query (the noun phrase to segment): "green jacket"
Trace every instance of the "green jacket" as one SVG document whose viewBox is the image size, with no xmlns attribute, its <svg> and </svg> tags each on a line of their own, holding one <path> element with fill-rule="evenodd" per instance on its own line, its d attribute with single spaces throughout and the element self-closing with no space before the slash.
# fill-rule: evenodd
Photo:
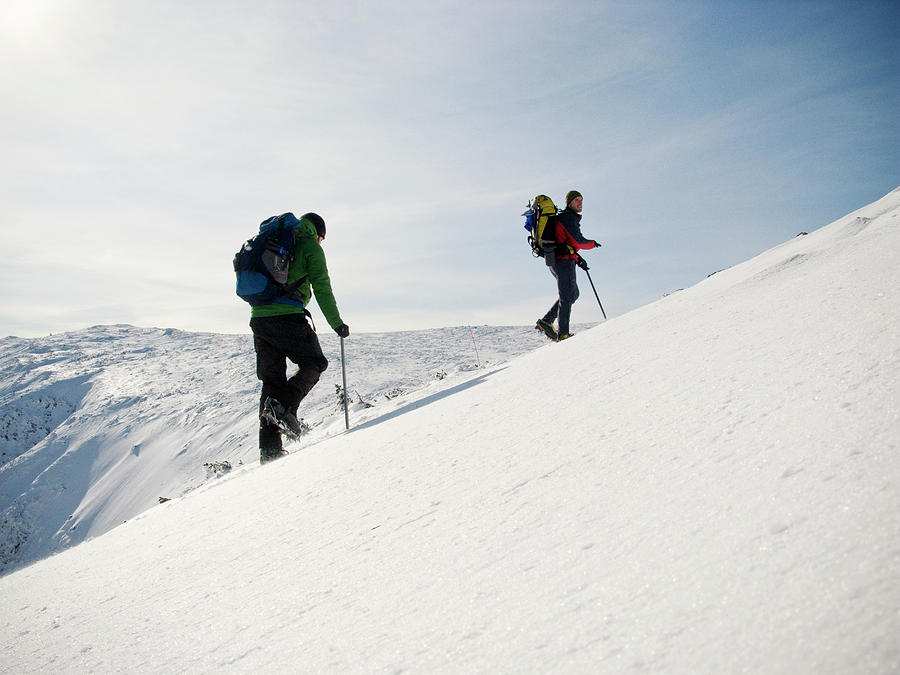
<svg viewBox="0 0 900 675">
<path fill-rule="evenodd" d="M 301 218 L 299 227 L 295 228 L 295 238 L 294 259 L 290 265 L 287 283 L 292 283 L 305 276 L 308 278 L 297 288 L 304 306 L 308 306 L 313 293 L 319 307 L 330 326 L 334 329 L 344 323 L 339 314 L 332 290 L 324 252 L 318 241 L 318 235 L 312 222 Z M 290 314 L 303 313 L 303 309 L 295 305 L 276 302 L 265 305 L 251 308 L 251 318 L 279 316 Z"/>
</svg>

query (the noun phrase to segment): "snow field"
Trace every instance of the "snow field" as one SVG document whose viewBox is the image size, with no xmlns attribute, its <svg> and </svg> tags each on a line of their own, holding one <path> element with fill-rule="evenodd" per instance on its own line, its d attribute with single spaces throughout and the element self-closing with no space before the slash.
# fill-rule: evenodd
<svg viewBox="0 0 900 675">
<path fill-rule="evenodd" d="M 537 349 L 386 414 L 373 414 L 357 427 L 265 467 L 249 467 L 148 511 L 96 539 L 1 578 L 2 661 L 17 672 L 56 671 L 349 672 L 886 673 L 900 671 L 900 457 L 900 267 L 900 190 L 858 212 L 563 343 Z"/>
</svg>

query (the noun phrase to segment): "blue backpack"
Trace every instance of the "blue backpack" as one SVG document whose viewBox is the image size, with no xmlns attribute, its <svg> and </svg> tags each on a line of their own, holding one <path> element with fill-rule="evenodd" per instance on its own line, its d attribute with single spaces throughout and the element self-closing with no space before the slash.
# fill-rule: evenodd
<svg viewBox="0 0 900 675">
<path fill-rule="evenodd" d="M 294 259 L 293 253 L 295 244 L 294 228 L 299 227 L 300 222 L 291 212 L 268 218 L 260 224 L 259 233 L 247 241 L 234 256 L 233 265 L 236 276 L 236 294 L 254 307 L 278 302 L 303 307 L 303 303 L 298 288 L 308 277 L 304 277 L 290 284 L 286 284 L 291 263 Z"/>
</svg>

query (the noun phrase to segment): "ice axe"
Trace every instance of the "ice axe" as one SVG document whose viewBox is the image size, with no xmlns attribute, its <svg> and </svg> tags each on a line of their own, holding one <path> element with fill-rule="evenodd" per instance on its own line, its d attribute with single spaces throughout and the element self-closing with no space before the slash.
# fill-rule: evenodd
<svg viewBox="0 0 900 675">
<path fill-rule="evenodd" d="M 340 337 L 341 351 L 342 372 L 343 384 L 343 393 L 344 391 L 343 401 L 345 417 L 345 428 L 349 430 L 348 392 L 347 388 L 346 363 L 344 341 L 344 337 Z"/>
</svg>

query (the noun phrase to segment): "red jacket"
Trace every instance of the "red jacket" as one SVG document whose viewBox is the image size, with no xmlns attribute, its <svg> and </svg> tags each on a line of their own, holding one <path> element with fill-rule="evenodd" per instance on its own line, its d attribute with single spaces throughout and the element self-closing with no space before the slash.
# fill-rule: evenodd
<svg viewBox="0 0 900 675">
<path fill-rule="evenodd" d="M 556 242 L 556 258 L 577 260 L 578 256 L 577 251 L 591 249 L 596 246 L 596 242 L 585 238 L 582 234 L 580 226 L 581 215 L 568 207 L 556 216 L 556 228 L 555 232 Z"/>
</svg>

